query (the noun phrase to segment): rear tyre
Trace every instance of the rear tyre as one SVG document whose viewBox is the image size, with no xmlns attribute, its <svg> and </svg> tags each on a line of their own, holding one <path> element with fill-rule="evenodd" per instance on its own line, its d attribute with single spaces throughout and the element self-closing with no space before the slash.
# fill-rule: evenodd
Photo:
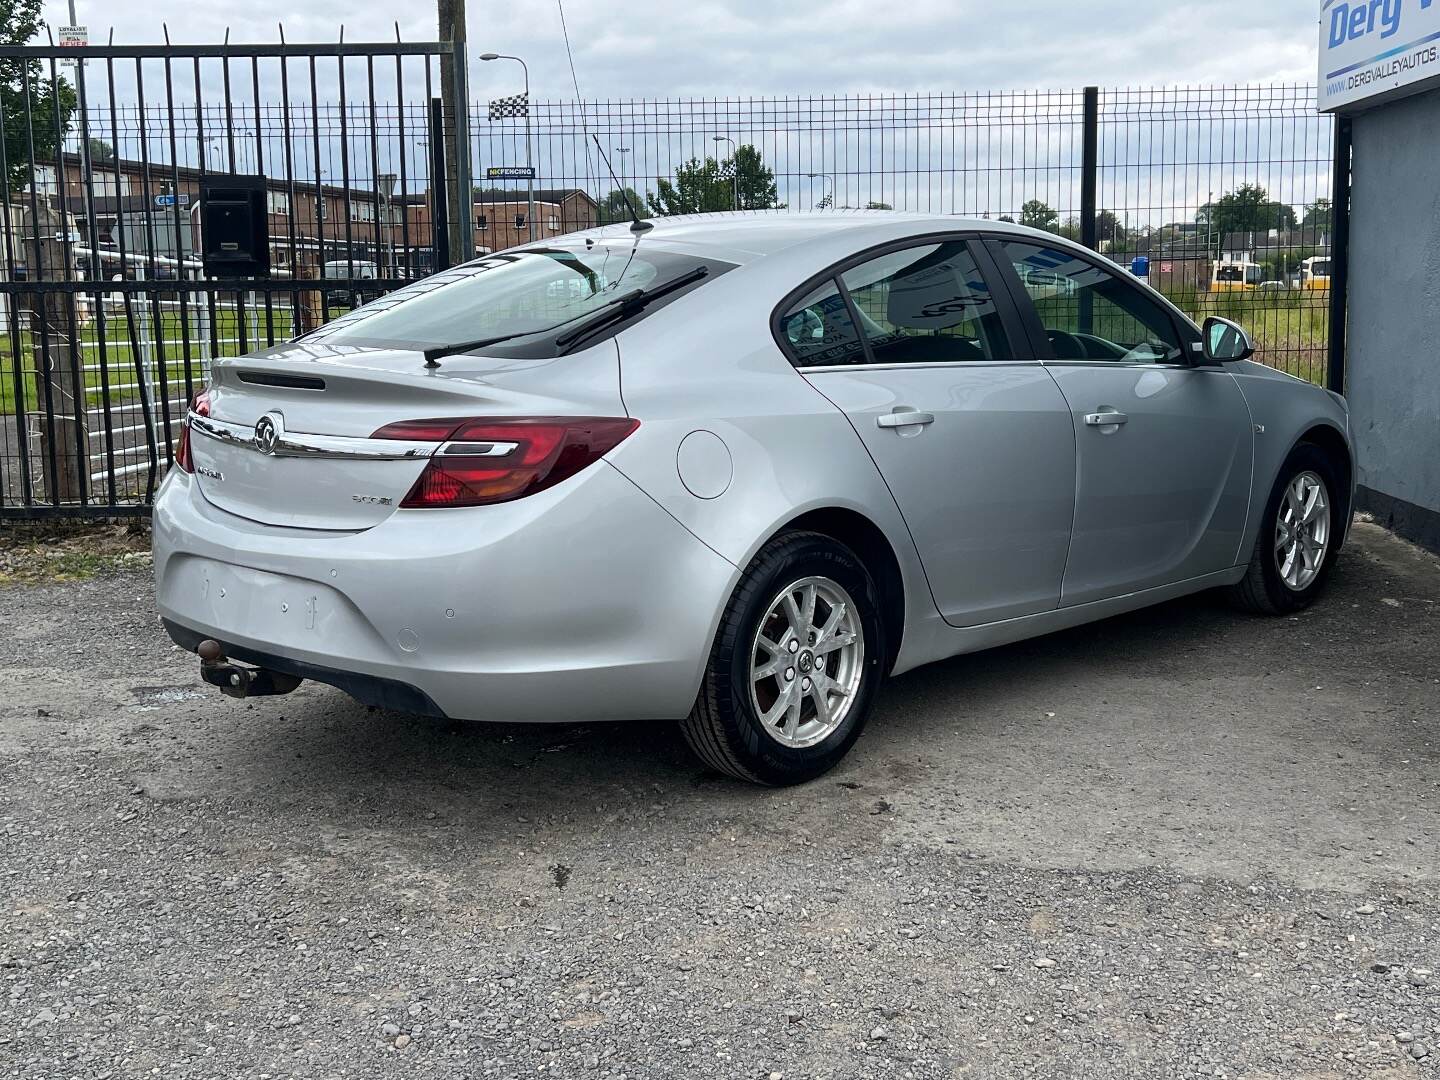
<svg viewBox="0 0 1440 1080">
<path fill-rule="evenodd" d="M 681 727 L 689 747 L 711 768 L 741 780 L 775 786 L 803 783 L 827 772 L 846 754 L 861 732 L 884 674 L 886 647 L 877 588 L 869 572 L 850 549 L 821 534 L 795 531 L 773 539 L 752 560 L 723 613 L 698 698 Z"/>
<path fill-rule="evenodd" d="M 1270 615 L 1286 614 L 1308 607 L 1320 593 L 1332 567 L 1345 526 L 1341 516 L 1345 501 L 1339 488 L 1336 467 L 1324 450 L 1305 442 L 1295 448 L 1282 466 L 1264 512 L 1260 531 L 1245 578 L 1228 590 L 1232 601 L 1245 610 Z"/>
</svg>

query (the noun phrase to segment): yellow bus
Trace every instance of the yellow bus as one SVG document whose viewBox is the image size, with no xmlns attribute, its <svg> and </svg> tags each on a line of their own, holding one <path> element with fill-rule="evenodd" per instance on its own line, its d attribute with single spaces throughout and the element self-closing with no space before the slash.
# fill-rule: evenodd
<svg viewBox="0 0 1440 1080">
<path fill-rule="evenodd" d="M 1262 267 L 1247 259 L 1242 260 L 1219 260 L 1214 263 L 1210 292 L 1246 291 L 1256 289 L 1262 279 Z"/>
<path fill-rule="evenodd" d="M 1302 261 L 1300 271 L 1300 288 L 1308 290 L 1324 290 L 1329 289 L 1331 260 L 1329 256 L 1312 256 Z"/>
</svg>

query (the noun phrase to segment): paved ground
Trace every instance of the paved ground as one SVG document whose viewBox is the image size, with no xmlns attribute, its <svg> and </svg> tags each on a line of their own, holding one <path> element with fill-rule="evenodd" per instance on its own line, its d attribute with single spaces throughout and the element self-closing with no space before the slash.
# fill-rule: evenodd
<svg viewBox="0 0 1440 1080">
<path fill-rule="evenodd" d="M 29 1078 L 494 1077 L 1244 1077 L 1255 1078 L 1408 1077 L 1440 1074 L 1440 566 L 1371 527 L 1360 527 L 1323 603 L 1297 620 L 1257 621 L 1201 597 L 914 673 L 892 682 L 868 733 L 839 772 L 802 789 L 762 792 L 698 769 L 669 724 L 530 729 L 450 725 L 367 711 L 325 687 L 247 704 L 200 692 L 192 660 L 171 649 L 152 619 L 148 577 L 132 570 L 79 584 L 0 589 L 0 1075 Z"/>
</svg>

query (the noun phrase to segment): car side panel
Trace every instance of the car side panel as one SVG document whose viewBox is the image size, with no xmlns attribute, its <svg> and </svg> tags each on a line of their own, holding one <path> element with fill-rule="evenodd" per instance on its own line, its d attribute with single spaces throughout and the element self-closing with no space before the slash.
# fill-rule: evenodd
<svg viewBox="0 0 1440 1080">
<path fill-rule="evenodd" d="M 1306 432 L 1318 427 L 1329 428 L 1342 439 L 1350 455 L 1350 490 L 1346 492 L 1347 505 L 1353 506 L 1355 470 L 1348 409 L 1341 399 L 1319 387 L 1256 363 L 1246 361 L 1226 365 L 1246 399 L 1253 424 L 1262 430 L 1256 432 L 1254 474 L 1247 525 L 1236 553 L 1236 564 L 1248 562 L 1257 538 L 1262 514 L 1284 461 Z M 1343 524 L 1347 535 L 1350 523 L 1348 516 Z"/>
<path fill-rule="evenodd" d="M 939 619 L 916 549 L 889 489 L 844 414 L 792 368 L 770 335 L 769 315 L 775 301 L 804 277 L 765 275 L 748 267 L 706 285 L 706 302 L 670 305 L 620 337 L 622 391 L 629 414 L 641 420 L 641 427 L 606 459 L 707 545 L 742 570 L 766 541 L 790 521 L 812 509 L 839 508 L 862 514 L 886 536 L 897 558 L 904 587 L 908 629 L 915 620 Z M 681 477 L 690 466 L 687 436 L 704 431 L 711 458 L 728 458 L 729 482 L 719 495 Z M 685 354 L 677 356 L 674 343 L 684 341 Z M 905 667 L 905 639 L 897 669 Z"/>
</svg>

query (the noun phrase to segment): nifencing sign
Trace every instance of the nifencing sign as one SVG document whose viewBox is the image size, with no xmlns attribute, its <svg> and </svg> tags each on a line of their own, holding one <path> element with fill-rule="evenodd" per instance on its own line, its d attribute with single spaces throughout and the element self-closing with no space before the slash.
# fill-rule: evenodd
<svg viewBox="0 0 1440 1080">
<path fill-rule="evenodd" d="M 1440 0 L 1323 0 L 1320 19 L 1317 106 L 1320 111 L 1343 111 L 1368 107 L 1383 100 L 1410 95 L 1440 85 Z"/>
<path fill-rule="evenodd" d="M 82 48 L 88 46 L 88 27 L 81 25 L 61 26 L 56 28 L 57 38 L 57 44 L 62 47 L 71 47 Z M 80 61 L 76 59 L 67 59 L 60 62 L 67 65 L 77 65 Z"/>
<path fill-rule="evenodd" d="M 522 166 L 492 166 L 487 169 L 487 179 L 533 179 L 535 175 L 534 167 Z"/>
</svg>

